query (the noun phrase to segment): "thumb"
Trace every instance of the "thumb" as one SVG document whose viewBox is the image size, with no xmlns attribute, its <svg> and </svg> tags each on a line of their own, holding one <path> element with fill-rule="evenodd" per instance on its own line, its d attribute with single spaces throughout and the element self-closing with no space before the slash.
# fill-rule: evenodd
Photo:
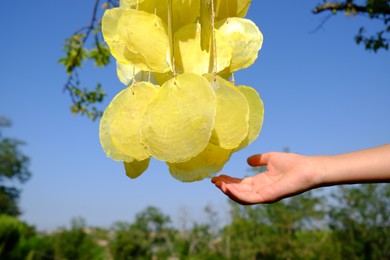
<svg viewBox="0 0 390 260">
<path fill-rule="evenodd" d="M 269 154 L 265 153 L 266 154 L 259 154 L 253 155 L 249 157 L 248 156 L 247 162 L 249 165 L 254 167 L 259 166 L 263 166 L 268 164 L 269 158 Z"/>
</svg>

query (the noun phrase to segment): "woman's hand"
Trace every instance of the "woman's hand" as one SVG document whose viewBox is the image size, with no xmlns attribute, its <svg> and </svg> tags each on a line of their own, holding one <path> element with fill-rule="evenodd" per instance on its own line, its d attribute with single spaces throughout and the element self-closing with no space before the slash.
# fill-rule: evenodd
<svg viewBox="0 0 390 260">
<path fill-rule="evenodd" d="M 308 190 L 316 186 L 315 180 L 321 169 L 321 163 L 319 158 L 315 157 L 311 157 L 290 153 L 282 153 L 274 152 L 269 153 L 255 155 L 248 158 L 248 164 L 252 166 L 266 166 L 267 170 L 254 176 L 248 177 L 241 179 L 223 175 L 212 178 L 212 182 L 223 192 L 233 200 L 241 204 L 246 204 L 269 203 L 275 202 L 283 198 L 298 194 Z"/>
</svg>

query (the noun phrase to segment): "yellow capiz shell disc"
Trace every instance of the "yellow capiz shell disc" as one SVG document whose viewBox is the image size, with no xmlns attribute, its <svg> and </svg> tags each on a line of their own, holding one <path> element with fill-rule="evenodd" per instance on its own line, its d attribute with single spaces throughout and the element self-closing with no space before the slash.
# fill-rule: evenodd
<svg viewBox="0 0 390 260">
<path fill-rule="evenodd" d="M 248 102 L 249 106 L 249 128 L 247 137 L 243 140 L 238 149 L 241 149 L 247 146 L 251 143 L 257 138 L 261 131 L 263 123 L 264 115 L 264 107 L 263 102 L 257 91 L 253 88 L 248 86 L 238 86 L 237 88 L 246 98 Z"/>
<path fill-rule="evenodd" d="M 126 38 L 126 46 L 130 53 L 142 55 L 144 64 L 151 70 L 163 73 L 170 70 L 170 66 L 169 62 L 170 58 L 169 41 L 167 29 L 167 25 L 157 16 L 143 11 L 129 10 L 123 13 L 120 18 L 118 24 L 120 24 L 118 33 Z M 131 60 L 132 56 L 126 56 L 131 62 L 136 63 Z"/>
<path fill-rule="evenodd" d="M 214 78 L 211 74 L 206 76 L 214 87 L 217 99 L 217 109 L 215 119 L 215 124 L 210 143 L 211 142 L 225 149 L 233 149 L 238 147 L 240 143 L 244 140 L 248 133 L 249 125 L 248 121 L 249 119 L 249 107 L 248 102 L 244 95 L 230 82 L 218 76 Z"/>
<path fill-rule="evenodd" d="M 183 73 L 167 81 L 159 90 L 155 97 L 146 108 L 142 119 L 141 128 L 142 141 L 148 148 L 151 155 L 160 160 L 170 162 L 181 162 L 186 161 L 195 156 L 205 149 L 209 141 L 214 124 L 214 120 L 216 108 L 216 100 L 214 92 L 211 88 L 209 83 L 204 77 L 189 73 Z"/>
<path fill-rule="evenodd" d="M 248 67 L 254 63 L 258 56 L 258 53 L 262 46 L 263 40 L 263 36 L 256 24 L 250 20 L 243 18 L 232 17 L 221 21 L 216 24 L 216 26 L 220 32 L 226 36 L 231 46 L 232 50 L 232 58 L 230 66 L 230 73 Z"/>
<path fill-rule="evenodd" d="M 175 32 L 182 27 L 196 22 L 197 18 L 199 17 L 200 11 L 200 2 L 199 0 L 193 1 L 195 0 L 173 0 L 172 2 L 173 30 Z"/>
<path fill-rule="evenodd" d="M 121 25 L 119 22 L 119 19 L 126 10 L 119 8 L 113 8 L 106 11 L 102 19 L 102 31 L 103 37 L 105 41 L 108 45 L 111 53 L 119 63 L 126 64 L 130 62 L 125 56 L 130 52 L 126 46 L 126 37 L 119 32 L 124 31 L 120 29 Z M 141 62 L 143 58 L 138 54 L 133 54 L 134 56 L 132 64 L 136 64 Z M 147 67 L 144 67 L 145 70 Z"/>
<path fill-rule="evenodd" d="M 185 26 L 175 33 L 174 38 L 174 44 L 176 68 L 178 73 L 187 72 L 194 73 L 198 75 L 202 75 L 208 73 L 209 67 L 209 57 L 208 50 L 201 50 L 201 31 L 200 24 L 196 23 Z"/>
<path fill-rule="evenodd" d="M 183 27 L 174 34 L 174 43 L 176 67 L 179 73 L 186 72 L 194 73 L 200 75 L 213 72 L 213 68 L 214 64 L 212 55 L 213 55 L 211 44 L 208 44 L 209 49 L 202 49 L 201 42 L 201 30 L 203 29 L 199 23 L 195 23 Z M 230 44 L 225 35 L 216 30 L 215 29 L 216 43 L 216 48 L 218 56 L 217 61 L 217 72 L 221 71 L 230 65 L 230 63 L 232 56 L 232 50 Z"/>
<path fill-rule="evenodd" d="M 209 143 L 205 149 L 201 153 L 196 156 L 185 162 L 179 163 L 167 163 L 170 172 L 173 177 L 183 182 L 192 182 L 201 180 L 207 177 L 210 177 L 216 173 L 222 170 L 223 166 L 230 159 L 231 150 L 227 150 L 220 147 L 216 145 Z"/>
<path fill-rule="evenodd" d="M 177 31 L 181 27 L 193 23 L 196 21 L 199 15 L 200 1 L 188 0 L 172 0 L 172 4 L 173 26 L 173 32 Z M 166 0 L 121 0 L 120 5 L 123 8 L 131 9 L 135 9 L 158 15 L 167 25 L 168 23 L 168 6 Z"/>
<path fill-rule="evenodd" d="M 150 156 L 148 151 L 145 146 L 141 143 L 140 127 L 142 114 L 149 101 L 154 97 L 159 87 L 147 82 L 139 82 L 123 90 L 117 95 L 114 98 L 108 106 L 105 111 L 100 122 L 99 134 L 101 144 L 107 156 L 115 160 L 130 162 L 134 160 L 144 160 Z"/>
<path fill-rule="evenodd" d="M 223 19 L 229 17 L 244 17 L 247 13 L 251 3 L 251 0 L 215 0 L 215 9 L 216 17 L 218 20 Z"/>
<path fill-rule="evenodd" d="M 230 66 L 233 53 L 233 50 L 230 43 L 229 39 L 222 33 L 218 30 L 215 29 L 216 45 L 216 52 L 215 57 L 212 56 L 214 55 L 212 50 L 210 50 L 210 62 L 212 66 L 210 64 L 211 70 L 210 68 L 209 73 L 218 72 L 222 71 Z M 216 66 L 217 66 L 214 71 L 214 63 L 213 65 L 214 58 L 217 60 Z"/>
<path fill-rule="evenodd" d="M 121 0 L 120 3 L 120 7 L 124 9 L 130 9 L 142 11 L 152 14 L 156 14 L 158 16 L 167 24 L 168 7 L 167 2 L 168 1 L 156 0 Z"/>
<path fill-rule="evenodd" d="M 148 167 L 150 162 L 150 158 L 147 158 L 147 159 L 140 161 L 135 160 L 131 162 L 124 162 L 125 172 L 126 170 L 126 175 L 132 179 L 134 179 L 140 176 Z"/>
</svg>

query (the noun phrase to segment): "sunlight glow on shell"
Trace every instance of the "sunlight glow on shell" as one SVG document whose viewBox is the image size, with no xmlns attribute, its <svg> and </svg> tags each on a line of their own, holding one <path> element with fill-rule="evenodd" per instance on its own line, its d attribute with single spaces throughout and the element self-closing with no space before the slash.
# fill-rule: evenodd
<svg viewBox="0 0 390 260">
<path fill-rule="evenodd" d="M 244 18 L 250 6 L 251 0 L 213 0 L 213 6 L 209 0 L 120 0 L 120 7 L 107 10 L 102 19 L 102 31 L 104 39 L 116 61 L 117 77 L 126 87 L 116 95 L 106 109 L 100 122 L 99 134 L 102 147 L 107 156 L 117 161 L 122 161 L 127 176 L 132 179 L 139 177 L 149 166 L 151 158 L 166 162 L 172 177 L 183 182 L 192 182 L 211 177 L 221 171 L 234 152 L 245 148 L 257 138 L 263 125 L 264 109 L 262 100 L 256 90 L 248 86 L 236 86 L 232 73 L 248 67 L 254 63 L 257 58 L 263 42 L 263 35 L 257 26 L 251 21 Z"/>
<path fill-rule="evenodd" d="M 152 98 L 157 94 L 158 87 L 148 82 L 140 82 L 123 90 L 114 98 L 106 109 L 100 123 L 100 140 L 103 148 L 107 155 L 114 160 L 130 162 L 134 160 L 143 160 L 151 156 L 145 146 L 141 141 L 141 120 L 145 109 Z"/>
<path fill-rule="evenodd" d="M 204 77 L 189 73 L 184 73 L 167 81 L 159 90 L 157 94 L 151 101 L 144 112 L 141 124 L 141 129 L 142 141 L 148 148 L 152 156 L 160 160 L 170 162 L 183 162 L 188 160 L 195 156 L 205 149 L 210 139 L 211 133 L 214 126 L 214 122 L 216 107 L 216 100 L 215 95 L 208 82 Z"/>
</svg>

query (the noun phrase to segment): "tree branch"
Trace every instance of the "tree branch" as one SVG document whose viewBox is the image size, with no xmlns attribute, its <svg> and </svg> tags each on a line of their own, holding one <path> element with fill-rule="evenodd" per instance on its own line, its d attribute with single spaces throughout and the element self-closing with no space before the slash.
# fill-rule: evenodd
<svg viewBox="0 0 390 260">
<path fill-rule="evenodd" d="M 340 11 L 346 12 L 346 15 L 365 15 L 369 18 L 378 20 L 382 20 L 384 24 L 384 28 L 378 31 L 370 36 L 366 36 L 364 27 L 361 28 L 358 33 L 355 37 L 355 42 L 358 44 L 363 44 L 367 50 L 372 50 L 376 52 L 380 49 L 388 50 L 390 45 L 390 40 L 387 36 L 390 32 L 390 26 L 388 25 L 390 22 L 390 0 L 377 0 L 365 1 L 365 4 L 356 4 L 357 1 L 351 0 L 347 0 L 343 1 L 325 1 L 321 4 L 317 5 L 312 11 L 313 14 L 318 14 L 323 12 L 330 11 L 334 14 Z M 322 27 L 327 18 L 319 25 L 315 31 Z"/>
<path fill-rule="evenodd" d="M 345 3 L 341 3 L 325 2 L 324 4 L 320 5 L 319 5 L 312 10 L 313 14 L 317 14 L 326 11 L 333 11 L 331 12 L 337 11 L 341 11 L 351 9 L 355 10 L 359 12 L 367 12 L 367 8 L 364 6 L 357 5 L 351 2 L 352 1 L 348 1 Z"/>
<path fill-rule="evenodd" d="M 325 11 L 331 11 L 333 12 L 338 11 L 353 10 L 359 13 L 366 13 L 372 15 L 384 15 L 382 16 L 390 15 L 390 8 L 385 8 L 382 6 L 379 8 L 375 8 L 375 6 L 371 6 L 365 5 L 366 6 L 355 4 L 353 0 L 348 0 L 344 2 L 326 2 L 322 4 L 318 5 L 312 10 L 313 14 L 318 14 Z"/>
<path fill-rule="evenodd" d="M 87 60 L 94 60 L 97 67 L 104 67 L 110 62 L 110 54 L 108 48 L 104 45 L 101 33 L 101 23 L 98 17 L 99 13 L 99 6 L 101 5 L 102 9 L 107 9 L 119 6 L 119 0 L 95 0 L 90 21 L 88 25 L 82 27 L 75 31 L 71 37 L 67 39 L 64 48 L 66 51 L 66 56 L 60 59 L 60 63 L 64 64 L 65 67 L 68 74 L 63 90 L 69 93 L 73 104 L 71 108 L 73 113 L 87 114 L 91 118 L 94 120 L 101 116 L 102 112 L 97 110 L 92 104 L 102 102 L 105 95 L 104 91 L 102 91 L 99 83 L 94 90 L 90 91 L 85 88 L 80 90 L 80 83 L 78 71 Z M 94 47 L 86 47 L 89 45 L 90 39 L 93 39 L 92 46 Z"/>
</svg>

